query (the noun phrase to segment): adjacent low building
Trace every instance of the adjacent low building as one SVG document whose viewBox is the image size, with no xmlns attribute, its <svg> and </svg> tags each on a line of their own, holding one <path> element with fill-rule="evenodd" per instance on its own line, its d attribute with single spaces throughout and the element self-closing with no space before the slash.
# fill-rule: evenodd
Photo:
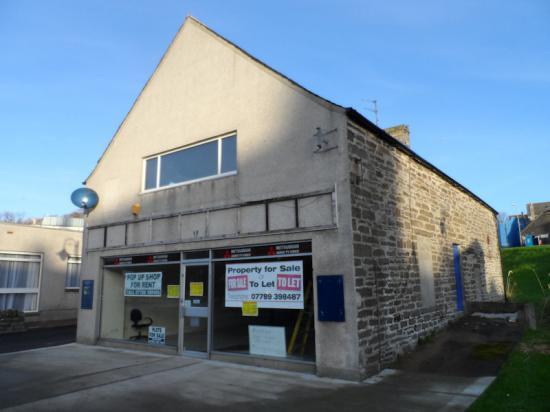
<svg viewBox="0 0 550 412">
<path fill-rule="evenodd" d="M 527 212 L 528 218 L 529 216 L 530 221 L 534 221 L 540 216 L 544 213 L 550 211 L 550 202 L 531 202 L 526 205 Z"/>
<path fill-rule="evenodd" d="M 315 372 L 354 380 L 376 372 L 427 335 L 463 314 L 469 302 L 502 300 L 503 291 L 495 211 L 484 201 L 410 149 L 407 126 L 384 131 L 353 110 L 321 98 L 262 63 L 193 18 L 187 19 L 85 184 L 99 194 L 99 205 L 87 216 L 82 295 L 77 338 L 82 343 L 142 348 L 236 362 Z"/>
<path fill-rule="evenodd" d="M 41 326 L 67 325 L 76 323 L 79 294 L 81 255 L 82 251 L 82 228 L 76 228 L 0 223 L 0 311 L 14 309 L 24 314 L 26 325 Z"/>
<path fill-rule="evenodd" d="M 550 244 L 550 208 L 548 208 L 536 215 L 535 219 L 528 223 L 525 227 L 521 232 L 524 238 L 530 237 L 534 238 L 533 239 L 532 245 L 545 245 Z"/>
</svg>

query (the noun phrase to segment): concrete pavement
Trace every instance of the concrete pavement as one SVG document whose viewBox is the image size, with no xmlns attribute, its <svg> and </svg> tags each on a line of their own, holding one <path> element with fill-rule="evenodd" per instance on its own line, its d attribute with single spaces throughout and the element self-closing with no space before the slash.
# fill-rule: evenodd
<svg viewBox="0 0 550 412">
<path fill-rule="evenodd" d="M 70 344 L 61 346 L 0 355 L 0 407 L 13 411 L 99 411 L 103 410 L 162 411 L 180 410 L 189 411 L 238 411 L 252 409 L 264 411 L 276 410 L 301 411 L 314 409 L 318 411 L 348 410 L 391 411 L 463 411 L 484 390 L 493 378 L 453 377 L 404 371 L 388 370 L 361 383 L 356 383 L 316 377 L 312 375 L 286 372 L 178 356 L 171 356 L 93 346 Z"/>
</svg>

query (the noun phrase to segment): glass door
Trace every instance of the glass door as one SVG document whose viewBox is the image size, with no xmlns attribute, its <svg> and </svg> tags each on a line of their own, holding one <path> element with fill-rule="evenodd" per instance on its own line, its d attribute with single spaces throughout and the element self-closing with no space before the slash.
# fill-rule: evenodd
<svg viewBox="0 0 550 412">
<path fill-rule="evenodd" d="M 197 352 L 206 355 L 209 350 L 209 341 L 208 337 L 209 323 L 209 277 L 210 267 L 208 263 L 186 263 L 182 265 L 181 294 L 182 297 L 180 303 L 182 317 L 180 318 L 182 344 L 181 349 L 182 352 Z"/>
</svg>

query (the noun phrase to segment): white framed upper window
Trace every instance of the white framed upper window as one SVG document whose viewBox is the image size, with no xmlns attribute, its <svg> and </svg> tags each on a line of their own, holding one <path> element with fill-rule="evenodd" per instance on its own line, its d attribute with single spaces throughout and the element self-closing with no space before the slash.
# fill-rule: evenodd
<svg viewBox="0 0 550 412">
<path fill-rule="evenodd" d="M 237 134 L 231 134 L 213 139 L 197 144 L 144 159 L 143 191 L 149 191 L 176 185 L 186 184 L 202 180 L 235 174 L 237 170 Z"/>
<path fill-rule="evenodd" d="M 69 257 L 67 263 L 67 269 L 65 283 L 65 289 L 79 289 L 80 285 L 81 260 L 80 257 Z"/>
<path fill-rule="evenodd" d="M 38 311 L 40 284 L 42 265 L 42 254 L 37 253 L 15 252 L 0 252 L 0 310 L 14 309 L 24 312 L 34 312 Z"/>
</svg>

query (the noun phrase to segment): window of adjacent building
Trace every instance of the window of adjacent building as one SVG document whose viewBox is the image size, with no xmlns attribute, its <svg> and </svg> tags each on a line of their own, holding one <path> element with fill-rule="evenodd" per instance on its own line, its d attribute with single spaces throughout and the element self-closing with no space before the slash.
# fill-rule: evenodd
<svg viewBox="0 0 550 412">
<path fill-rule="evenodd" d="M 38 302 L 42 256 L 39 254 L 0 252 L 0 310 L 15 309 L 24 312 L 33 312 L 38 310 Z"/>
<path fill-rule="evenodd" d="M 148 190 L 171 186 L 234 173 L 237 172 L 236 135 L 226 136 L 203 143 L 150 158 L 145 160 L 144 190 Z"/>
<path fill-rule="evenodd" d="M 423 308 L 427 308 L 435 306 L 435 292 L 433 268 L 432 247 L 431 239 L 419 237 L 416 243 L 417 247 L 416 251 L 419 271 L 420 279 L 420 289 Z"/>
<path fill-rule="evenodd" d="M 81 257 L 69 257 L 67 265 L 67 269 L 65 283 L 65 289 L 78 289 L 80 284 Z"/>
</svg>

